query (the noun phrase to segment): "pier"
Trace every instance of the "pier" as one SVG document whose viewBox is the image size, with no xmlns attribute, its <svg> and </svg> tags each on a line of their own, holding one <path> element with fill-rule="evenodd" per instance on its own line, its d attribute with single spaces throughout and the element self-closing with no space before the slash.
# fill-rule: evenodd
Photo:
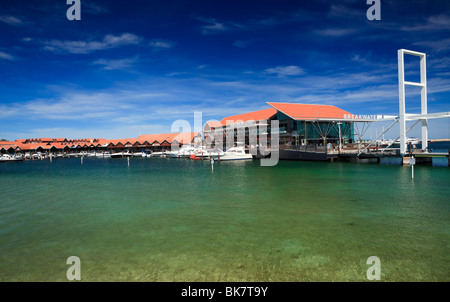
<svg viewBox="0 0 450 302">
<path fill-rule="evenodd" d="M 296 160 L 319 161 L 327 161 L 331 162 L 340 161 L 350 161 L 359 163 L 372 162 L 381 163 L 381 159 L 398 158 L 401 165 L 410 165 L 410 159 L 415 157 L 415 164 L 422 165 L 431 165 L 433 158 L 447 158 L 448 167 L 450 167 L 450 150 L 447 152 L 425 152 L 421 150 L 417 150 L 408 153 L 404 156 L 402 156 L 397 148 L 379 148 L 375 147 L 367 149 L 366 152 L 360 153 L 360 150 L 352 145 L 350 146 L 344 145 L 340 151 L 338 148 L 329 148 L 314 146 L 280 146 L 280 160 Z"/>
<path fill-rule="evenodd" d="M 433 153 L 421 152 L 417 151 L 406 156 L 401 156 L 397 152 L 393 151 L 384 152 L 380 151 L 373 151 L 375 152 L 365 153 L 358 156 L 356 153 L 348 153 L 344 152 L 337 154 L 329 154 L 328 157 L 330 161 L 339 160 L 354 160 L 357 162 L 363 162 L 364 160 L 371 161 L 375 161 L 380 164 L 382 158 L 401 158 L 400 165 L 410 165 L 410 159 L 415 157 L 415 164 L 421 165 L 426 164 L 431 165 L 433 158 L 449 158 L 447 166 L 450 167 L 450 152 L 446 153 L 438 152 L 440 153 Z"/>
</svg>

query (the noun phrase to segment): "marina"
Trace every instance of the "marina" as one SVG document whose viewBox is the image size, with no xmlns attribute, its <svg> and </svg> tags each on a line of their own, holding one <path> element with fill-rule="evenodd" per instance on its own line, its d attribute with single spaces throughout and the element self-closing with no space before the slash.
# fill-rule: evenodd
<svg viewBox="0 0 450 302">
<path fill-rule="evenodd" d="M 170 145 L 161 151 L 152 151 L 151 145 L 142 145 L 138 147 L 127 147 L 119 141 L 116 146 L 109 144 L 105 146 L 90 144 L 73 148 L 65 147 L 56 152 L 52 145 L 44 148 L 40 145 L 31 152 L 27 151 L 23 152 L 19 147 L 13 148 L 14 142 L 9 142 L 1 147 L 3 153 L 0 158 L 0 162 L 11 161 L 41 160 L 48 159 L 78 157 L 113 158 L 136 157 L 149 158 L 153 157 L 174 158 L 187 158 L 209 160 L 212 156 L 215 160 L 244 159 L 256 159 L 263 158 L 274 151 L 269 147 L 264 149 L 243 147 L 233 147 L 223 151 L 217 148 L 208 149 L 201 143 L 194 144 L 190 143 L 183 146 L 177 150 L 170 150 Z M 300 146 L 296 145 L 281 145 L 278 150 L 280 159 L 287 160 L 326 161 L 332 162 L 339 161 L 363 162 L 368 160 L 379 163 L 384 159 L 395 158 L 404 158 L 398 163 L 408 165 L 409 159 L 413 157 L 417 158 L 417 164 L 431 164 L 434 158 L 447 158 L 450 167 L 449 153 L 450 149 L 450 140 L 429 141 L 428 144 L 433 152 L 425 152 L 420 149 L 421 141 L 419 140 L 413 145 L 411 144 L 407 154 L 401 156 L 396 148 L 389 148 L 381 141 L 371 147 L 369 142 L 354 144 L 345 144 L 340 147 L 336 144 Z M 361 149 L 368 147 L 362 154 Z M 236 152 L 243 154 L 239 157 Z M 161 150 L 159 145 L 157 150 Z"/>
<path fill-rule="evenodd" d="M 119 142 L 118 145 L 118 150 L 110 151 L 110 144 L 107 148 L 99 146 L 87 145 L 82 147 L 78 147 L 73 151 L 47 152 L 40 146 L 33 152 L 17 152 L 16 148 L 13 153 L 4 153 L 0 158 L 0 162 L 10 161 L 37 160 L 60 158 L 83 157 L 94 158 L 114 158 L 137 157 L 149 158 L 153 157 L 172 158 L 185 158 L 208 160 L 212 157 L 216 160 L 260 159 L 266 157 L 260 153 L 269 154 L 275 150 L 269 148 L 259 149 L 252 155 L 250 148 L 240 147 L 234 147 L 230 148 L 225 151 L 214 149 L 208 149 L 201 145 L 195 144 L 188 144 L 176 151 L 171 151 L 170 148 L 152 152 L 147 144 L 131 150 Z M 281 145 L 278 151 L 281 160 L 289 160 L 324 161 L 332 162 L 339 161 L 350 161 L 359 163 L 368 161 L 379 163 L 384 159 L 394 158 L 401 159 L 397 162 L 402 165 L 409 165 L 409 159 L 414 156 L 417 160 L 417 164 L 432 164 L 434 158 L 447 158 L 447 166 L 450 166 L 450 140 L 441 140 L 436 142 L 430 141 L 428 143 L 434 152 L 424 152 L 415 146 L 420 146 L 420 140 L 418 145 L 411 145 L 411 149 L 404 157 L 399 154 L 398 149 L 384 147 L 381 141 L 376 146 L 370 147 L 365 152 L 360 154 L 361 149 L 370 144 L 368 142 L 360 144 L 345 144 L 340 147 L 335 144 L 329 144 L 325 147 L 321 145 L 302 146 L 288 145 Z"/>
</svg>

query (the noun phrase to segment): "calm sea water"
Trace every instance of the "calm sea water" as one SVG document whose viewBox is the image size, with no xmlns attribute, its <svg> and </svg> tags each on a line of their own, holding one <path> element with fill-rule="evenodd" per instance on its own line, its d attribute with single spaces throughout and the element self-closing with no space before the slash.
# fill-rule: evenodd
<svg viewBox="0 0 450 302">
<path fill-rule="evenodd" d="M 367 257 L 376 256 L 381 260 L 381 281 L 450 281 L 450 168 L 415 166 L 415 179 L 411 180 L 411 168 L 397 165 L 282 161 L 275 167 L 261 167 L 258 161 L 216 162 L 213 170 L 209 162 L 177 159 L 131 159 L 129 168 L 126 159 L 86 159 L 73 158 L 0 164 L 0 281 L 66 281 L 67 259 L 71 255 L 81 258 L 81 281 L 366 281 Z"/>
</svg>

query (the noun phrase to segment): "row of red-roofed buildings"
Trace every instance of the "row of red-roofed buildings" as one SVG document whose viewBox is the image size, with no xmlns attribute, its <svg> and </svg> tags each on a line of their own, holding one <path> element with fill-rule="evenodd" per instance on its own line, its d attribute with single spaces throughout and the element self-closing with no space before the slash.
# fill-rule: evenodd
<svg viewBox="0 0 450 302">
<path fill-rule="evenodd" d="M 137 138 L 115 139 L 88 138 L 80 139 L 54 138 L 42 138 L 20 139 L 13 141 L 0 141 L 0 153 L 32 153 L 36 152 L 47 153 L 75 153 L 83 151 L 90 151 L 94 150 L 101 151 L 119 151 L 128 150 L 133 151 L 144 150 L 159 151 L 163 149 L 170 149 L 173 143 L 180 146 L 188 144 L 193 144 L 201 142 L 201 134 L 197 132 L 190 133 L 174 133 L 162 134 L 142 135 Z"/>
</svg>

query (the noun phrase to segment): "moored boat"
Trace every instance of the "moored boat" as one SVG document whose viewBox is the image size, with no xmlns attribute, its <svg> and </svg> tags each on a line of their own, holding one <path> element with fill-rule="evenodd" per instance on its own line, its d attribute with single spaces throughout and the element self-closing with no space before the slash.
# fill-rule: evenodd
<svg viewBox="0 0 450 302">
<path fill-rule="evenodd" d="M 245 149 L 242 147 L 232 147 L 225 151 L 223 155 L 221 156 L 220 157 L 220 161 L 239 160 L 248 160 L 253 159 L 253 156 L 250 154 L 245 153 Z"/>
<path fill-rule="evenodd" d="M 164 150 L 160 152 L 152 152 L 152 157 L 166 157 L 166 150 Z"/>
<path fill-rule="evenodd" d="M 215 159 L 215 160 L 220 159 L 225 155 L 225 151 L 224 153 L 222 150 L 210 150 L 212 151 L 208 151 L 209 157 Z"/>
<path fill-rule="evenodd" d="M 178 151 L 179 155 L 179 157 L 184 158 L 189 157 L 193 154 L 195 153 L 196 149 L 194 146 L 188 145 L 189 146 L 184 146 Z"/>
<path fill-rule="evenodd" d="M 144 157 L 145 153 L 144 155 L 144 152 L 136 152 L 131 155 L 134 157 Z"/>
<path fill-rule="evenodd" d="M 180 157 L 180 153 L 178 149 L 177 151 L 168 151 L 164 154 L 166 154 L 166 157 L 172 158 L 176 158 Z"/>
<path fill-rule="evenodd" d="M 23 161 L 23 157 L 21 155 L 13 156 L 12 156 L 8 154 L 3 154 L 5 155 L 0 156 L 0 162 L 4 162 L 19 161 Z"/>
<path fill-rule="evenodd" d="M 111 156 L 113 158 L 131 157 L 132 155 L 133 154 L 127 151 L 125 152 L 120 152 L 112 153 Z"/>
<path fill-rule="evenodd" d="M 95 157 L 98 158 L 111 158 L 111 154 L 109 152 L 105 152 L 99 153 L 100 152 L 96 153 L 95 152 Z"/>
</svg>

